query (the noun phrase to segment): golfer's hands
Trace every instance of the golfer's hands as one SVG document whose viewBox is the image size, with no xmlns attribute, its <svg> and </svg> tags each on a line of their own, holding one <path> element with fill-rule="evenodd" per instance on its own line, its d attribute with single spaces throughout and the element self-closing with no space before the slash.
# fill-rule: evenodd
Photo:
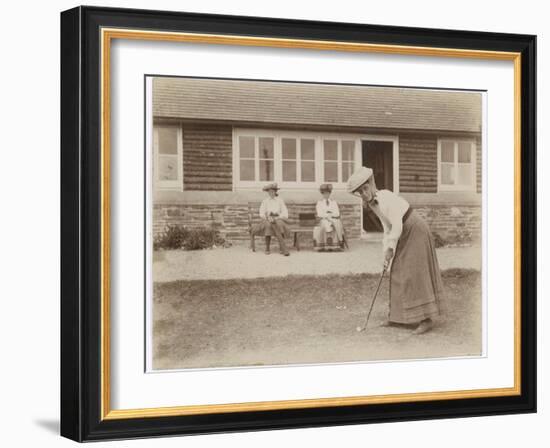
<svg viewBox="0 0 550 448">
<path fill-rule="evenodd" d="M 388 248 L 385 253 L 383 268 L 385 272 L 387 270 L 392 259 L 394 254 L 394 250 L 392 248 Z"/>
</svg>

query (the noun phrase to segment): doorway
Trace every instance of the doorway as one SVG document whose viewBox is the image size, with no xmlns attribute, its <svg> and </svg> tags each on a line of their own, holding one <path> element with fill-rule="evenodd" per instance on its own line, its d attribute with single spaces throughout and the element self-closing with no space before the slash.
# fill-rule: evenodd
<svg viewBox="0 0 550 448">
<path fill-rule="evenodd" d="M 378 190 L 386 189 L 394 191 L 394 140 L 372 140 L 366 139 L 362 141 L 362 164 L 372 169 L 374 173 L 376 185 Z M 382 224 L 374 212 L 368 208 L 363 208 L 363 230 L 368 233 L 383 232 Z"/>
</svg>

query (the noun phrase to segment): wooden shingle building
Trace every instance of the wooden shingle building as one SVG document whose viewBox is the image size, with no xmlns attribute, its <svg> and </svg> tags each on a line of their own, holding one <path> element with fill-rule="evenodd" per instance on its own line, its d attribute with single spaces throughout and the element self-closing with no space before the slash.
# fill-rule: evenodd
<svg viewBox="0 0 550 448">
<path fill-rule="evenodd" d="M 179 224 L 191 227 L 214 226 L 230 241 L 247 239 L 248 209 L 255 208 L 265 195 L 260 189 L 268 182 L 277 181 L 294 225 L 299 225 L 301 217 L 310 216 L 320 195 L 318 189 L 321 183 L 333 183 L 333 197 L 339 202 L 349 240 L 379 230 L 377 221 L 362 210 L 359 200 L 345 192 L 348 176 L 358 167 L 365 165 L 374 169 L 378 188 L 390 189 L 402 195 L 427 219 L 433 231 L 446 241 L 465 239 L 479 240 L 481 229 L 481 155 L 482 93 L 473 92 L 325 84 L 157 77 L 153 81 L 153 122 L 154 150 L 153 163 L 154 233 L 159 234 L 167 224 Z"/>
</svg>

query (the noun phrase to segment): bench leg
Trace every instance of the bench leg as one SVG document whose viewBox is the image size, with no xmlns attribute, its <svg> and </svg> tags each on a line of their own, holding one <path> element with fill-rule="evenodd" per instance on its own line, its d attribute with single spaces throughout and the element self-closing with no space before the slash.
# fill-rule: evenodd
<svg viewBox="0 0 550 448">
<path fill-rule="evenodd" d="M 349 250 L 349 248 L 346 235 L 345 234 L 344 232 L 343 237 L 343 241 L 345 248 Z"/>
<path fill-rule="evenodd" d="M 296 232 L 294 237 L 295 241 L 294 243 L 297 251 L 300 251 L 300 241 L 299 234 L 300 233 Z"/>
<path fill-rule="evenodd" d="M 256 251 L 255 244 L 255 236 L 253 232 L 250 232 L 250 246 L 252 251 L 254 252 Z"/>
</svg>

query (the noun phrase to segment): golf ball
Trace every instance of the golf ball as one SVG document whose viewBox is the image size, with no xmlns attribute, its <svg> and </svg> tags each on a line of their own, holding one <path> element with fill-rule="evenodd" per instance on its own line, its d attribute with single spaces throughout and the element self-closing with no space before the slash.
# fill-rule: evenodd
<svg viewBox="0 0 550 448">
<path fill-rule="evenodd" d="M 357 326 L 356 329 L 357 332 L 360 332 L 361 331 L 361 327 Z"/>
</svg>

